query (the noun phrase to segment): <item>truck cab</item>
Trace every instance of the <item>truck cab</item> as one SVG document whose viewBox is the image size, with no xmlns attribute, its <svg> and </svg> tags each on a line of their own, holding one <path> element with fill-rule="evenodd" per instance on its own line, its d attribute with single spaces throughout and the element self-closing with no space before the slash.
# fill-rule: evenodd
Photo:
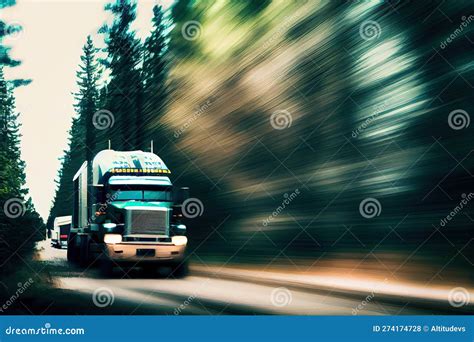
<svg viewBox="0 0 474 342">
<path fill-rule="evenodd" d="M 155 270 L 159 265 L 172 266 L 174 276 L 183 276 L 186 271 L 185 252 L 187 244 L 186 227 L 182 222 L 181 204 L 187 197 L 187 188 L 175 189 L 170 178 L 171 172 L 157 155 L 149 152 L 137 151 L 124 152 L 109 150 L 103 150 L 96 155 L 91 166 L 86 161 L 74 176 L 74 202 L 71 233 L 69 237 L 69 247 L 68 260 L 85 266 L 95 261 L 99 262 L 104 273 L 112 273 L 114 268 L 142 267 L 147 270 Z"/>
</svg>

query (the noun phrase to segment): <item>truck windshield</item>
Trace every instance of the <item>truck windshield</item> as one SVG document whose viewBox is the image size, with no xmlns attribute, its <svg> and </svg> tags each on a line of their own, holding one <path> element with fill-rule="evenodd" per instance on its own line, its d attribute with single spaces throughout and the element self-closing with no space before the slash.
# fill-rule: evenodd
<svg viewBox="0 0 474 342">
<path fill-rule="evenodd" d="M 171 187 L 162 187 L 150 186 L 148 187 L 138 186 L 115 185 L 110 187 L 109 194 L 109 199 L 113 201 L 138 200 L 136 201 L 172 201 L 172 194 Z"/>
</svg>

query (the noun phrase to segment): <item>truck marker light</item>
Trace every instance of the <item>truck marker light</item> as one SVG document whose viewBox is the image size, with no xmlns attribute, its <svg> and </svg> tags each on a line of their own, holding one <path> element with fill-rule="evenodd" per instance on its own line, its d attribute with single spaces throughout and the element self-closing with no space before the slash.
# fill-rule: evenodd
<svg viewBox="0 0 474 342">
<path fill-rule="evenodd" d="M 122 240 L 122 235 L 118 234 L 105 234 L 104 237 L 104 242 L 107 244 L 113 244 L 120 243 Z"/>
<path fill-rule="evenodd" d="M 186 245 L 188 240 L 186 236 L 173 236 L 172 239 L 172 243 L 177 246 L 179 246 Z"/>
</svg>

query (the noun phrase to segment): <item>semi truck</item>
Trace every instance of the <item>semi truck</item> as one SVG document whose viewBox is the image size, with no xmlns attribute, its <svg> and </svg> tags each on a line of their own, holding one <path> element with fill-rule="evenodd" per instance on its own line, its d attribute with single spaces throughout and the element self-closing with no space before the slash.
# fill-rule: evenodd
<svg viewBox="0 0 474 342">
<path fill-rule="evenodd" d="M 181 277 L 187 273 L 187 264 L 185 254 L 187 244 L 186 227 L 182 222 L 182 204 L 188 196 L 189 188 L 175 188 L 170 179 L 171 172 L 159 156 L 151 152 L 135 151 L 116 151 L 109 149 L 100 152 L 94 157 L 92 163 L 85 161 L 73 178 L 73 205 L 71 229 L 68 238 L 68 248 L 67 255 L 68 261 L 84 267 L 98 263 L 104 274 L 111 275 L 116 267 L 124 271 L 131 267 L 139 267 L 148 272 L 155 272 L 159 266 L 172 267 L 172 276 Z"/>
<path fill-rule="evenodd" d="M 61 249 L 63 248 L 67 248 L 67 243 L 70 229 L 71 225 L 71 216 L 61 216 L 55 218 L 51 235 L 51 243 L 52 247 Z"/>
</svg>

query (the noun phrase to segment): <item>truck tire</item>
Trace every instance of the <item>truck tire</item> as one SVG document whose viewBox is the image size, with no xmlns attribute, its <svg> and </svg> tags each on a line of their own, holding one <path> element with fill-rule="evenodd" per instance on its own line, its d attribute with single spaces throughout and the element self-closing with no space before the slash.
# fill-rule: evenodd
<svg viewBox="0 0 474 342">
<path fill-rule="evenodd" d="M 113 275 L 114 263 L 110 259 L 107 252 L 105 244 L 101 245 L 101 250 L 99 258 L 99 265 L 100 273 L 105 277 L 110 277 Z"/>
<path fill-rule="evenodd" d="M 153 265 L 153 264 L 151 265 L 143 265 L 141 266 L 142 270 L 142 273 L 147 277 L 153 278 L 158 276 L 158 269 L 157 265 Z"/>
<path fill-rule="evenodd" d="M 172 269 L 171 276 L 174 278 L 178 279 L 183 278 L 187 276 L 189 272 L 188 263 L 187 261 L 185 261 L 175 264 L 172 265 Z"/>
<path fill-rule="evenodd" d="M 90 266 L 91 264 L 91 260 L 89 250 L 90 252 L 90 240 L 89 236 L 83 234 L 80 238 L 79 259 L 79 266 L 85 268 Z"/>
<path fill-rule="evenodd" d="M 105 277 L 111 277 L 113 274 L 113 265 L 112 261 L 105 258 L 102 258 L 100 261 L 100 270 L 101 274 Z"/>
<path fill-rule="evenodd" d="M 79 260 L 78 250 L 76 246 L 76 243 L 77 235 L 73 233 L 71 233 L 68 240 L 67 257 L 68 262 L 73 263 L 77 263 Z"/>
</svg>

